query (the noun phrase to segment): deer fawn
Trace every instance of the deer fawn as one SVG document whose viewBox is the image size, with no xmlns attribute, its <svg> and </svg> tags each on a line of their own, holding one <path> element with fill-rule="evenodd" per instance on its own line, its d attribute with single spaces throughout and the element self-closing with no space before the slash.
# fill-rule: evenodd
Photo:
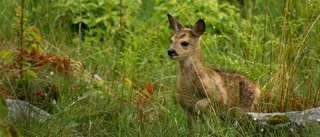
<svg viewBox="0 0 320 137">
<path fill-rule="evenodd" d="M 168 54 L 170 58 L 179 62 L 179 69 L 177 90 L 178 92 L 178 101 L 181 107 L 190 114 L 200 114 L 212 110 L 213 106 L 217 107 L 222 114 L 226 114 L 231 107 L 238 107 L 248 112 L 253 110 L 255 103 L 256 105 L 260 94 L 260 91 L 257 85 L 246 77 L 240 74 L 227 72 L 216 71 L 204 66 L 201 60 L 201 50 L 200 46 L 201 36 L 205 31 L 205 22 L 201 19 L 196 22 L 192 29 L 185 28 L 180 22 L 169 14 L 168 17 L 171 28 L 174 32 L 174 35 L 171 39 L 171 45 Z"/>
</svg>

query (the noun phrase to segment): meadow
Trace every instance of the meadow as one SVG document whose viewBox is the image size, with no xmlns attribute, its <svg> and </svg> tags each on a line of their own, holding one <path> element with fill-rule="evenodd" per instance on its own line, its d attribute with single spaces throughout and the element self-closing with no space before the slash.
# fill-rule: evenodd
<svg viewBox="0 0 320 137">
<path fill-rule="evenodd" d="M 35 120 L 11 120 L 4 122 L 1 114 L 0 119 L 1 128 L 10 125 L 24 136 L 210 136 L 208 125 L 213 128 L 216 136 L 255 136 L 262 134 L 269 136 L 287 136 L 287 132 L 269 133 L 258 133 L 249 125 L 247 131 L 239 131 L 233 123 L 215 116 L 198 125 L 197 130 L 191 134 L 188 127 L 186 114 L 179 106 L 176 101 L 177 62 L 169 59 L 167 53 L 173 33 L 170 29 L 167 14 L 171 14 L 189 28 L 200 18 L 206 22 L 206 31 L 202 37 L 202 54 L 203 62 L 211 68 L 244 74 L 257 83 L 261 89 L 261 96 L 259 104 L 256 108 L 256 112 L 283 112 L 304 110 L 320 106 L 320 32 L 320 0 L 250 0 L 246 1 L 240 0 L 166 0 L 61 0 L 57 1 L 45 0 L 0 0 L 0 95 L 8 98 L 24 100 L 50 113 L 52 116 L 44 122 L 39 122 Z M 318 129 L 310 129 L 306 136 L 317 135 Z"/>
</svg>

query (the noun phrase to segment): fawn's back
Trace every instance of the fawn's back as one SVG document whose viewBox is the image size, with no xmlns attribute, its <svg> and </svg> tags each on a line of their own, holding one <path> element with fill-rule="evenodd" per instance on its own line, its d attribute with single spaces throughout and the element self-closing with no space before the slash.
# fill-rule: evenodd
<svg viewBox="0 0 320 137">
<path fill-rule="evenodd" d="M 227 72 L 217 71 L 211 69 L 202 64 L 201 57 L 201 49 L 200 45 L 201 37 L 205 30 L 205 24 L 203 20 L 199 19 L 191 29 L 185 28 L 180 22 L 170 15 L 168 13 L 168 17 L 172 30 L 174 31 L 174 35 L 171 39 L 171 45 L 168 51 L 168 54 L 170 58 L 179 62 L 178 86 L 177 87 L 179 104 L 188 112 L 193 113 L 201 113 L 207 111 L 214 105 L 223 112 L 227 112 L 230 107 L 240 107 L 247 111 L 252 111 L 255 104 L 256 104 L 260 94 L 260 91 L 257 85 L 246 77 L 240 74 Z"/>
</svg>

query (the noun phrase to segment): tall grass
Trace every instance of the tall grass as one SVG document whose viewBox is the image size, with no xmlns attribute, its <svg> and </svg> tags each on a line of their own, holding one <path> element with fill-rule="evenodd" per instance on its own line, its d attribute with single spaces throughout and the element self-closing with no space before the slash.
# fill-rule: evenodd
<svg viewBox="0 0 320 137">
<path fill-rule="evenodd" d="M 30 70 L 30 75 L 26 84 L 12 71 L 16 69 L 15 58 L 20 52 L 16 49 L 27 42 L 19 42 L 16 29 L 22 26 L 15 20 L 16 9 L 22 6 L 20 1 L 10 2 L 6 0 L 0 2 L 0 15 L 2 20 L 0 24 L 1 74 L 0 93 L 5 95 L 9 98 L 18 98 L 23 99 L 51 113 L 52 117 L 43 124 L 32 120 L 21 122 L 10 121 L 6 124 L 14 124 L 24 136 L 191 136 L 185 114 L 175 101 L 177 68 L 176 62 L 167 59 L 167 51 L 172 33 L 169 27 L 166 17 L 167 13 L 173 14 L 185 25 L 189 27 L 199 18 L 203 18 L 208 26 L 202 40 L 203 61 L 212 68 L 243 73 L 258 83 L 262 90 L 262 97 L 256 111 L 267 112 L 301 110 L 319 106 L 320 80 L 318 73 L 320 69 L 319 15 L 319 2 L 315 0 L 301 2 L 296 0 L 276 1 L 246 1 L 242 4 L 235 1 L 228 2 L 215 0 L 211 1 L 193 0 L 188 2 L 182 1 L 163 1 L 141 0 L 124 1 L 120 0 L 94 1 L 25 1 L 25 7 L 22 11 L 26 19 L 23 23 L 27 28 L 36 25 L 42 37 L 37 49 L 42 55 L 55 54 L 62 57 L 67 57 L 82 63 L 82 70 L 72 75 L 61 73 L 50 65 L 39 68 L 31 62 L 25 61 L 25 70 Z M 217 135 L 226 136 L 254 136 L 254 129 L 249 128 L 247 132 L 242 132 L 231 122 L 225 121 L 213 116 L 206 124 L 199 123 L 194 136 L 208 136 L 213 128 Z M 102 82 L 92 78 L 95 74 L 101 77 Z M 284 133 L 269 133 L 273 135 L 287 135 Z M 23 31 L 28 32 L 24 27 Z"/>
</svg>

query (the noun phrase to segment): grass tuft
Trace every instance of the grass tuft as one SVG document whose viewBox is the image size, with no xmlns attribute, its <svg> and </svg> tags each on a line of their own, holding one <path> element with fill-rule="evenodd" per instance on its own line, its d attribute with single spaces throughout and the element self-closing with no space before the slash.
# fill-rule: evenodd
<svg viewBox="0 0 320 137">
<path fill-rule="evenodd" d="M 257 135 L 252 125 L 245 129 L 238 126 L 231 120 L 223 120 L 219 117 L 213 116 L 209 118 L 203 123 L 198 124 L 195 132 L 191 133 L 187 123 L 187 118 L 184 111 L 178 106 L 175 99 L 176 93 L 177 64 L 166 56 L 170 41 L 171 33 L 166 16 L 168 12 L 176 17 L 188 27 L 200 18 L 205 20 L 207 29 L 202 39 L 202 46 L 203 60 L 208 66 L 219 70 L 236 71 L 246 75 L 260 85 L 262 92 L 260 103 L 256 110 L 260 112 L 281 112 L 302 110 L 320 106 L 319 100 L 320 90 L 320 77 L 318 73 L 320 69 L 319 17 L 319 2 L 315 0 L 301 2 L 296 0 L 276 1 L 253 1 L 231 0 L 227 1 L 215 0 L 210 1 L 194 0 L 187 2 L 181 0 L 171 1 L 139 0 L 124 1 L 120 0 L 102 0 L 84 1 L 72 0 L 50 1 L 11 1 L 5 0 L 0 2 L 0 68 L 0 94 L 10 98 L 24 100 L 48 112 L 53 116 L 43 123 L 32 120 L 18 122 L 13 120 L 0 124 L 5 125 L 13 124 L 23 136 L 208 136 L 214 134 L 220 136 L 252 136 Z M 278 133 L 266 133 L 271 136 L 288 135 L 285 131 Z M 315 135 L 318 129 L 310 130 L 310 135 Z"/>
</svg>

